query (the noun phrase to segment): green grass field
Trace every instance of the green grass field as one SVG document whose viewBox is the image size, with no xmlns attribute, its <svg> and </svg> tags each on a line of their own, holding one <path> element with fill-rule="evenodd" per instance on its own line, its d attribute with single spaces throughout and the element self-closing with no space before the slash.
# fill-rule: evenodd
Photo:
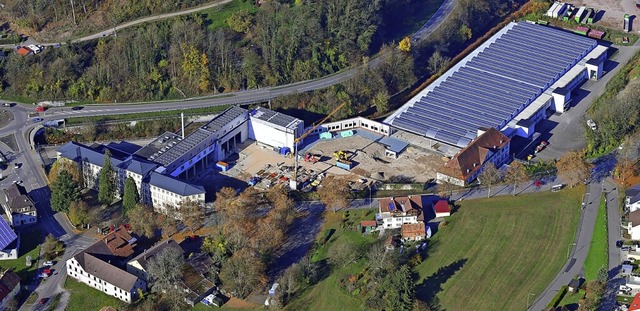
<svg viewBox="0 0 640 311">
<path fill-rule="evenodd" d="M 592 239 L 588 255 L 585 261 L 584 267 L 585 271 L 585 280 L 595 280 L 600 269 L 604 266 L 608 268 L 608 249 L 607 230 L 606 207 L 606 200 L 604 196 L 602 196 L 600 202 Z"/>
<path fill-rule="evenodd" d="M 214 30 L 222 27 L 226 27 L 226 20 L 234 13 L 241 10 L 246 10 L 253 13 L 257 11 L 257 9 L 252 1 L 247 1 L 235 0 L 227 4 L 201 11 L 200 14 L 202 14 L 209 24 L 207 29 Z"/>
<path fill-rule="evenodd" d="M 100 310 L 102 307 L 109 306 L 116 308 L 119 304 L 119 300 L 116 298 L 103 293 L 71 278 L 67 278 L 63 287 L 70 292 L 70 296 L 68 305 L 66 310 L 69 311 Z"/>
<path fill-rule="evenodd" d="M 527 297 L 530 293 L 540 294 L 566 262 L 566 249 L 574 240 L 584 186 L 555 193 L 542 193 L 464 201 L 458 211 L 450 217 L 448 225 L 435 233 L 425 260 L 414 269 L 419 274 L 416 291 L 419 298 L 445 310 L 467 310 L 471 305 L 473 310 L 520 310 L 525 308 Z"/>
<path fill-rule="evenodd" d="M 18 259 L 12 260 L 6 260 L 0 261 L 0 269 L 6 269 L 11 268 L 24 280 L 34 279 L 37 268 L 37 261 L 40 250 L 40 244 L 43 238 L 40 230 L 33 228 L 34 230 L 22 232 L 20 236 L 20 247 L 18 255 L 20 255 Z M 32 263 L 31 267 L 26 267 L 26 256 L 30 255 L 32 259 Z"/>
<path fill-rule="evenodd" d="M 284 310 L 360 310 L 362 303 L 358 298 L 349 295 L 340 289 L 338 285 L 338 280 L 344 275 L 356 273 L 360 271 L 364 268 L 364 261 L 360 260 L 337 271 L 333 271 L 323 280 L 314 286 L 301 293 L 301 295 L 286 306 Z M 373 219 L 376 209 L 364 209 L 362 210 L 351 210 L 346 218 L 346 222 L 351 223 L 343 228 L 341 225 L 343 218 L 344 212 L 332 213 L 334 212 L 327 212 L 324 225 L 318 236 L 319 241 L 324 238 L 324 230 L 329 229 L 334 229 L 336 230 L 327 244 L 317 249 L 314 253 L 312 259 L 315 261 L 326 259 L 332 248 L 342 243 L 352 243 L 358 245 L 373 243 L 376 239 L 370 236 L 365 236 L 357 232 L 346 229 L 352 224 L 357 225 L 362 220 L 369 220 Z"/>
<path fill-rule="evenodd" d="M 65 123 L 67 126 L 94 123 L 122 121 L 147 120 L 157 118 L 155 119 L 166 118 L 172 118 L 176 119 L 180 118 L 180 113 L 184 113 L 185 116 L 204 115 L 212 113 L 218 113 L 230 107 L 227 105 L 222 105 L 220 106 L 216 106 L 197 108 L 178 110 L 168 110 L 148 112 L 138 113 L 97 116 L 74 117 L 65 119 Z"/>
</svg>

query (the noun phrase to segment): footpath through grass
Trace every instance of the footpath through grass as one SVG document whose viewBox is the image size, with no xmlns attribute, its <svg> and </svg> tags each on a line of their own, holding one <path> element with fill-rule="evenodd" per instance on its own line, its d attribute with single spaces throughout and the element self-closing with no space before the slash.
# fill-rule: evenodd
<svg viewBox="0 0 640 311">
<path fill-rule="evenodd" d="M 573 242 L 580 211 L 580 202 L 585 187 L 577 187 L 556 193 L 549 192 L 464 201 L 459 208 L 458 212 L 449 217 L 447 225 L 434 234 L 425 260 L 415 268 L 418 278 L 416 291 L 418 298 L 444 310 L 465 310 L 472 306 L 474 310 L 524 310 L 528 294 L 533 293 L 539 295 L 548 285 L 566 262 L 567 247 Z M 326 295 L 324 299 L 334 299 Z"/>
<path fill-rule="evenodd" d="M 598 271 L 604 266 L 608 269 L 608 248 L 606 208 L 606 197 L 602 195 L 598 209 L 597 216 L 589 251 L 584 265 L 585 275 L 585 279 L 589 281 L 594 280 L 597 278 Z"/>
</svg>

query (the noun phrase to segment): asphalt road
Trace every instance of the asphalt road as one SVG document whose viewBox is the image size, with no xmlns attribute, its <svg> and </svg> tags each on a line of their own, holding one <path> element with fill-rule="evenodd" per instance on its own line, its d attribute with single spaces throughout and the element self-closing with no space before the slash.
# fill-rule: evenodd
<svg viewBox="0 0 640 311">
<path fill-rule="evenodd" d="M 557 159 L 569 151 L 582 149 L 586 147 L 586 141 L 583 134 L 585 129 L 586 119 L 584 115 L 594 100 L 604 93 L 606 86 L 619 70 L 626 65 L 629 61 L 640 49 L 640 39 L 632 46 L 622 46 L 618 47 L 618 53 L 605 63 L 605 73 L 599 81 L 586 81 L 573 96 L 574 100 L 573 106 L 567 111 L 561 115 L 553 115 L 547 120 L 540 122 L 541 128 L 536 128 L 537 131 L 543 133 L 542 140 L 548 140 L 550 144 L 541 152 L 536 155 L 536 158 L 547 160 Z"/>
<path fill-rule="evenodd" d="M 429 36 L 432 32 L 436 30 L 446 18 L 455 6 L 456 0 L 445 0 L 438 10 L 434 14 L 426 24 L 425 24 L 417 31 L 411 36 L 414 41 L 418 41 Z"/>
<path fill-rule="evenodd" d="M 616 242 L 622 239 L 622 235 L 621 218 L 619 210 L 619 187 L 609 179 L 603 185 L 603 190 L 606 196 L 607 204 L 607 217 L 608 239 L 609 280 L 607 284 L 607 290 L 602 300 L 600 310 L 614 310 L 616 307 L 616 294 L 620 285 L 626 284 L 624 278 L 619 274 L 621 270 L 621 265 L 623 258 L 621 249 L 616 246 Z"/>
<path fill-rule="evenodd" d="M 144 23 L 160 20 L 193 13 L 204 10 L 231 2 L 233 0 L 221 0 L 200 6 L 180 11 L 169 13 L 145 17 L 121 24 L 111 28 L 89 35 L 71 40 L 72 43 L 75 43 L 92 40 L 111 35 L 117 34 L 117 30 L 121 30 L 130 27 Z M 26 43 L 22 43 L 18 45 L 39 44 L 46 46 L 50 46 L 58 44 L 65 44 L 65 42 L 51 42 L 45 43 L 36 41 L 31 38 Z M 2 44 L 0 48 L 10 48 L 15 49 L 17 45 L 15 44 Z"/>
<path fill-rule="evenodd" d="M 596 219 L 599 202 L 602 191 L 602 187 L 600 183 L 593 183 L 588 185 L 588 200 L 584 209 L 582 209 L 575 241 L 572 245 L 567 245 L 567 249 L 570 250 L 567 262 L 548 287 L 538 296 L 529 309 L 535 311 L 544 310 L 548 304 L 553 298 L 561 286 L 567 285 L 577 275 L 584 275 L 584 268 L 583 266 L 587 256 L 591 242 Z M 574 208 L 580 208 L 579 205 Z"/>
</svg>

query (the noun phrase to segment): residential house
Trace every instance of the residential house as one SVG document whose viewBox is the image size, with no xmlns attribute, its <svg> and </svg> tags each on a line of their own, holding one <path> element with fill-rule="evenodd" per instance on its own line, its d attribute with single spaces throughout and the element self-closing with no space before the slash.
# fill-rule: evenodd
<svg viewBox="0 0 640 311">
<path fill-rule="evenodd" d="M 151 195 L 151 202 L 155 211 L 172 216 L 171 212 L 178 212 L 173 215 L 177 218 L 181 218 L 178 208 L 183 201 L 190 200 L 204 204 L 205 196 L 205 191 L 202 186 L 194 185 L 179 181 L 173 177 L 154 172 L 150 173 L 145 181 L 149 186 L 149 191 Z M 176 208 L 176 210 L 172 211 L 169 209 Z"/>
<path fill-rule="evenodd" d="M 126 263 L 132 256 L 137 245 L 137 239 L 122 226 L 98 241 L 86 249 L 76 254 L 66 262 L 67 275 L 98 290 L 128 303 L 132 303 L 139 298 L 139 291 L 146 291 L 146 282 L 123 269 L 126 265 Z"/>
<path fill-rule="evenodd" d="M 630 235 L 632 240 L 640 240 L 640 210 L 636 210 L 628 214 L 628 223 L 627 227 L 629 235 Z"/>
<path fill-rule="evenodd" d="M 174 239 L 167 239 L 169 240 L 162 241 L 156 244 L 152 247 L 132 259 L 127 263 L 126 270 L 130 273 L 136 276 L 146 282 L 149 282 L 148 269 L 148 265 L 151 259 L 157 255 L 157 254 L 166 249 L 172 248 L 184 255 L 184 251 Z"/>
<path fill-rule="evenodd" d="M 0 260 L 8 260 L 17 259 L 19 254 L 18 253 L 20 245 L 20 239 L 10 226 L 4 220 L 0 219 Z"/>
<path fill-rule="evenodd" d="M 627 310 L 630 311 L 636 311 L 640 310 L 640 293 L 637 293 L 629 306 Z"/>
<path fill-rule="evenodd" d="M 421 222 L 424 222 L 424 215 L 422 212 L 422 197 L 414 195 L 413 196 L 384 198 L 379 200 L 379 212 L 376 216 L 376 219 L 383 229 L 395 229 L 399 228 L 404 224 L 413 224 Z"/>
<path fill-rule="evenodd" d="M 10 270 L 6 270 L 0 274 L 0 310 L 4 310 L 7 302 L 18 294 L 20 290 L 20 285 L 21 279 L 16 273 L 9 269 Z"/>
<path fill-rule="evenodd" d="M 451 209 L 449 204 L 447 200 L 439 200 L 434 204 L 433 205 L 433 209 L 436 218 L 443 217 L 447 217 L 451 215 Z"/>
<path fill-rule="evenodd" d="M 633 212 L 639 209 L 640 209 L 640 184 L 639 184 L 630 188 L 625 191 L 625 205 L 629 212 Z"/>
<path fill-rule="evenodd" d="M 37 223 L 37 212 L 35 204 L 32 199 L 28 196 L 24 187 L 14 183 L 3 191 L 4 195 L 3 206 L 6 214 L 10 222 L 13 227 L 19 227 L 25 225 L 29 225 Z"/>
<path fill-rule="evenodd" d="M 620 273 L 623 275 L 628 275 L 632 274 L 633 270 L 633 266 L 628 264 L 623 264 Z"/>
<path fill-rule="evenodd" d="M 465 186 L 471 183 L 479 176 L 483 169 L 485 164 L 491 162 L 497 167 L 507 163 L 510 158 L 510 139 L 499 131 L 494 128 L 489 128 L 476 138 L 466 147 L 459 151 L 456 155 L 437 170 L 436 178 L 439 183 L 444 182 L 460 186 Z"/>
<path fill-rule="evenodd" d="M 426 235 L 426 228 L 424 223 L 416 223 L 412 224 L 403 224 L 401 228 L 401 235 L 403 241 L 419 241 L 424 239 Z"/>
<path fill-rule="evenodd" d="M 363 233 L 369 233 L 373 231 L 377 226 L 378 225 L 376 221 L 374 220 L 363 220 L 360 225 Z"/>
<path fill-rule="evenodd" d="M 640 290 L 640 276 L 628 275 L 625 279 L 625 285 L 629 287 L 632 291 L 636 291 Z"/>
</svg>

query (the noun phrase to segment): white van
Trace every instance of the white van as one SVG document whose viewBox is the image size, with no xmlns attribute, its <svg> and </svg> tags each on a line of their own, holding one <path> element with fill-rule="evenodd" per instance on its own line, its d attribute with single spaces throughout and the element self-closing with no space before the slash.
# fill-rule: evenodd
<svg viewBox="0 0 640 311">
<path fill-rule="evenodd" d="M 553 192 L 557 192 L 561 190 L 564 186 L 564 184 L 556 184 L 551 187 L 551 191 Z"/>
</svg>

